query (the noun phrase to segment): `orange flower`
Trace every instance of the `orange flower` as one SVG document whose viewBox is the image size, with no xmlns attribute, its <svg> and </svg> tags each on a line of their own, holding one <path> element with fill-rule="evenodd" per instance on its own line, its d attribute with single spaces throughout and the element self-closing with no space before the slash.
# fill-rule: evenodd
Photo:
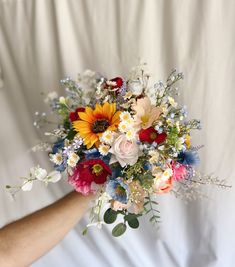
<svg viewBox="0 0 235 267">
<path fill-rule="evenodd" d="M 106 102 L 104 105 L 96 104 L 95 109 L 89 108 L 91 107 L 86 107 L 84 112 L 78 112 L 79 120 L 73 122 L 73 127 L 76 132 L 78 132 L 81 137 L 84 138 L 84 143 L 89 150 L 94 144 L 98 147 L 100 143 L 99 139 L 106 130 L 112 131 L 116 130 L 120 121 L 119 120 L 120 111 L 116 111 L 116 103 L 110 103 Z"/>
<path fill-rule="evenodd" d="M 169 193 L 171 190 L 173 186 L 173 177 L 170 177 L 168 180 L 161 183 L 156 193 L 160 194 Z"/>
</svg>

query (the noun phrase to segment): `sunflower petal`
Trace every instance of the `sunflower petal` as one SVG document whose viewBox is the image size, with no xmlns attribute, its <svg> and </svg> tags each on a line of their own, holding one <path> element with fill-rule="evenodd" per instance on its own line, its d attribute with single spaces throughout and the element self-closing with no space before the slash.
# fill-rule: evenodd
<svg viewBox="0 0 235 267">
<path fill-rule="evenodd" d="M 78 112 L 78 114 L 81 120 L 91 123 L 95 120 L 94 119 L 93 116 L 91 116 L 84 112 Z"/>
<path fill-rule="evenodd" d="M 120 111 L 117 111 L 112 118 L 111 123 L 112 124 L 119 124 L 120 120 L 119 117 L 121 113 Z"/>
<path fill-rule="evenodd" d="M 103 115 L 109 119 L 110 120 L 112 115 L 111 112 L 111 103 L 110 105 L 107 101 L 103 106 Z"/>
<path fill-rule="evenodd" d="M 87 106 L 85 109 L 86 114 L 89 115 L 89 116 L 94 118 L 95 119 L 94 115 L 93 114 L 93 109 Z"/>
</svg>

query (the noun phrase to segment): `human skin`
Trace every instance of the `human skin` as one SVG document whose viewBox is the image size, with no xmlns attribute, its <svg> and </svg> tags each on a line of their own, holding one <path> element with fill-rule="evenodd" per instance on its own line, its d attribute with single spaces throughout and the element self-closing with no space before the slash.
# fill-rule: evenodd
<svg viewBox="0 0 235 267">
<path fill-rule="evenodd" d="M 0 266 L 9 267 L 23 267 L 28 266 L 46 253 L 63 239 L 66 234 L 70 231 L 83 216 L 87 210 L 90 202 L 94 197 L 94 195 L 84 196 L 76 192 L 71 192 L 63 198 L 52 204 L 25 217 L 19 220 L 9 224 L 0 229 Z"/>
</svg>

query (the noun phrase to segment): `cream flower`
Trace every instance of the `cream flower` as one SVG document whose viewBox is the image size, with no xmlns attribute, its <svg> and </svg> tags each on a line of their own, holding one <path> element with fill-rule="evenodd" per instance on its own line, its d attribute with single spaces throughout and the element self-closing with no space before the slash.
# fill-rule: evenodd
<svg viewBox="0 0 235 267">
<path fill-rule="evenodd" d="M 50 182 L 55 183 L 59 181 L 62 177 L 61 173 L 58 171 L 53 171 L 49 173 L 47 177 L 47 181 Z"/>
<path fill-rule="evenodd" d="M 133 95 L 134 94 L 130 91 L 128 91 L 124 96 L 125 101 L 126 99 L 130 99 Z"/>
<path fill-rule="evenodd" d="M 116 211 L 120 210 L 127 209 L 129 208 L 131 204 L 129 202 L 126 204 L 120 202 L 116 200 L 111 200 L 111 208 Z"/>
<path fill-rule="evenodd" d="M 132 109 L 137 113 L 134 116 L 135 126 L 140 129 L 141 128 L 146 129 L 150 127 L 159 117 L 161 113 L 161 108 L 159 107 L 157 107 L 151 104 L 151 99 L 150 101 L 149 97 L 145 97 L 137 100 L 136 103 L 132 105 Z"/>
<path fill-rule="evenodd" d="M 47 171 L 44 169 L 38 166 L 34 167 L 33 166 L 30 170 L 30 173 L 32 177 L 37 179 L 41 181 L 45 179 L 47 175 Z"/>
<path fill-rule="evenodd" d="M 148 154 L 150 154 L 148 155 L 152 157 L 149 159 L 150 164 L 154 164 L 158 162 L 159 157 L 159 153 L 155 150 L 150 150 Z"/>
<path fill-rule="evenodd" d="M 21 188 L 23 191 L 31 191 L 31 190 L 33 186 L 33 181 L 28 180 L 30 181 L 26 180 L 25 181 L 22 185 Z"/>
<path fill-rule="evenodd" d="M 138 214 L 142 212 L 144 208 L 144 202 L 146 194 L 146 193 L 140 184 L 140 183 L 138 180 L 134 180 L 136 181 L 132 181 L 129 185 L 130 191 L 130 196 L 132 204 L 132 208 L 133 208 L 135 214 Z"/>
<path fill-rule="evenodd" d="M 169 96 L 168 95 L 168 100 L 171 106 L 176 107 L 177 107 L 178 103 L 177 105 L 177 102 L 175 102 L 174 98 L 173 98 Z"/>
<path fill-rule="evenodd" d="M 71 152 L 69 155 L 67 162 L 68 165 L 73 168 L 74 167 L 75 167 L 80 158 L 75 152 Z"/>
</svg>

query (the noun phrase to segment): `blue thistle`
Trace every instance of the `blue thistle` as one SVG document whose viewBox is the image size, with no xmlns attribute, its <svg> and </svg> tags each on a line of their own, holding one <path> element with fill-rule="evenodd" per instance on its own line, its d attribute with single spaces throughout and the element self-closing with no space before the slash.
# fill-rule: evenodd
<svg viewBox="0 0 235 267">
<path fill-rule="evenodd" d="M 179 156 L 178 154 L 178 158 L 177 162 L 178 162 L 185 165 L 193 165 L 195 166 L 199 164 L 200 162 L 199 156 L 197 152 L 198 151 L 187 150 L 183 152 L 180 152 Z"/>
</svg>

